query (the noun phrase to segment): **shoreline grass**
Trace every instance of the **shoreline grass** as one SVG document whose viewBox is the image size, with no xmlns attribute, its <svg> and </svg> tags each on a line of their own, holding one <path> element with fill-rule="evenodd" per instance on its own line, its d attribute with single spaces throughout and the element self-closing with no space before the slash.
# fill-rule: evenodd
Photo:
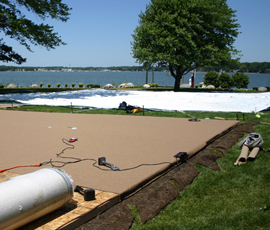
<svg viewBox="0 0 270 230">
<path fill-rule="evenodd" d="M 79 87 L 28 87 L 21 87 L 17 88 L 0 88 L 0 94 L 22 93 L 42 93 L 61 92 L 67 91 L 86 90 L 91 88 Z M 199 93 L 203 92 L 207 93 L 208 92 L 218 92 L 223 93 L 221 92 L 238 93 L 264 93 L 262 92 L 251 89 L 223 89 L 217 88 L 219 89 L 198 88 L 181 88 L 178 90 L 174 92 L 190 92 Z M 122 88 L 104 88 L 107 89 L 111 90 L 130 91 L 138 91 L 138 90 L 158 92 L 163 91 L 174 91 L 174 87 L 164 86 L 154 87 L 148 88 L 138 87 L 134 86 L 136 87 Z M 96 88 L 99 89 L 103 89 L 101 88 Z"/>
</svg>

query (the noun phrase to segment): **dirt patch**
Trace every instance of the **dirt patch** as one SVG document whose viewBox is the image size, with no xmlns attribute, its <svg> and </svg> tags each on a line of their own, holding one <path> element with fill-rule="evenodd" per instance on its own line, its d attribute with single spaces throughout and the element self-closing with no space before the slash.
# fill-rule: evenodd
<svg viewBox="0 0 270 230">
<path fill-rule="evenodd" d="M 216 161 L 216 160 L 220 158 L 221 156 L 214 152 L 209 148 L 207 148 L 199 152 L 196 156 L 192 157 L 189 161 L 190 162 L 198 164 L 211 168 L 216 171 L 221 171 L 221 170 L 219 166 Z"/>
<path fill-rule="evenodd" d="M 170 182 L 165 182 L 165 183 L 161 185 L 154 191 L 153 191 L 136 203 L 136 206 L 138 210 L 142 223 L 146 223 L 149 219 L 151 219 L 157 215 L 161 210 L 163 208 L 170 202 L 176 198 L 179 194 L 179 192 L 177 188 Z"/>
<path fill-rule="evenodd" d="M 194 178 L 198 176 L 199 174 L 199 170 L 195 167 L 189 164 L 187 164 L 184 168 L 177 172 L 171 179 L 175 181 L 176 182 L 178 186 L 180 191 L 184 189 L 185 187 L 193 182 Z"/>
<path fill-rule="evenodd" d="M 135 217 L 134 216 L 131 211 L 126 205 L 122 205 L 116 210 L 114 214 L 110 216 L 99 225 L 96 229 L 99 230 L 116 230 L 129 229 L 131 226 Z"/>
</svg>

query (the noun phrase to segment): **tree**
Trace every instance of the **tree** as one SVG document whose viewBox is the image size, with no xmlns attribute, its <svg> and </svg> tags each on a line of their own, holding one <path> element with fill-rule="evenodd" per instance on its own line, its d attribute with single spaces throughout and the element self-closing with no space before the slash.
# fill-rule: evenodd
<svg viewBox="0 0 270 230">
<path fill-rule="evenodd" d="M 239 68 L 239 71 L 242 72 L 247 72 L 248 70 L 248 68 L 246 64 L 241 64 Z"/>
<path fill-rule="evenodd" d="M 68 5 L 62 3 L 62 0 L 40 0 L 36 1 L 24 0 L 0 0 L 0 32 L 3 32 L 5 36 L 9 37 L 18 41 L 20 45 L 25 46 L 28 50 L 32 52 L 30 44 L 35 45 L 39 45 L 44 47 L 48 50 L 53 49 L 57 46 L 65 44 L 57 33 L 53 31 L 53 27 L 42 23 L 38 24 L 28 19 L 23 15 L 21 10 L 24 9 L 35 14 L 44 21 L 46 18 L 50 18 L 66 22 L 69 18 L 70 13 L 68 12 L 72 9 L 67 6 Z M 17 64 L 20 64 L 27 61 L 22 56 L 15 52 L 11 46 L 6 45 L 3 38 L 0 38 L 0 61 L 9 62 L 13 62 Z"/>
<path fill-rule="evenodd" d="M 249 77 L 246 75 L 242 73 L 237 72 L 237 73 L 232 76 L 232 78 L 234 82 L 234 87 L 235 85 L 238 89 L 241 88 L 247 88 L 249 83 Z"/>
<path fill-rule="evenodd" d="M 133 56 L 137 62 L 146 66 L 168 66 L 171 74 L 175 78 L 174 91 L 179 89 L 182 76 L 195 69 L 206 66 L 224 66 L 237 61 L 239 52 L 232 46 L 239 33 L 238 28 L 240 27 L 235 18 L 235 11 L 228 7 L 226 0 L 151 0 L 151 2 L 146 8 L 146 12 L 139 14 L 139 25 L 135 30 L 133 36 L 132 48 Z"/>
<path fill-rule="evenodd" d="M 216 89 L 217 88 L 220 86 L 219 80 L 219 76 L 216 72 L 212 71 L 211 71 L 207 73 L 206 73 L 204 77 L 204 83 L 206 86 L 210 85 L 214 85 Z"/>
<path fill-rule="evenodd" d="M 231 76 L 225 73 L 221 73 L 219 77 L 219 80 L 221 88 L 229 89 L 234 86 L 234 84 L 233 79 L 230 77 Z"/>
</svg>

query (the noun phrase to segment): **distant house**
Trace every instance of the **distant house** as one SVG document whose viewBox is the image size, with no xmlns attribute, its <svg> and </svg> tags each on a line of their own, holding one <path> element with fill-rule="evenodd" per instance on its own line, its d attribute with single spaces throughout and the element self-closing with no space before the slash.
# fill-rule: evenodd
<svg viewBox="0 0 270 230">
<path fill-rule="evenodd" d="M 61 71 L 66 72 L 72 72 L 74 70 L 70 69 L 61 69 Z"/>
<path fill-rule="evenodd" d="M 47 69 L 41 68 L 40 68 L 36 71 L 43 72 L 47 72 Z"/>
</svg>

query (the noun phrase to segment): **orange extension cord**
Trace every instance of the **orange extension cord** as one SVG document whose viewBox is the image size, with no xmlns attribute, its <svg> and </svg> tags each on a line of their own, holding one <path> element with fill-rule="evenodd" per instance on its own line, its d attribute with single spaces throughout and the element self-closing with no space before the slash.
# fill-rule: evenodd
<svg viewBox="0 0 270 230">
<path fill-rule="evenodd" d="M 38 163 L 40 164 L 26 165 L 16 166 L 9 168 L 5 169 L 1 169 L 0 172 L 1 173 L 15 168 L 24 167 L 38 167 L 42 166 L 42 163 Z"/>
</svg>

